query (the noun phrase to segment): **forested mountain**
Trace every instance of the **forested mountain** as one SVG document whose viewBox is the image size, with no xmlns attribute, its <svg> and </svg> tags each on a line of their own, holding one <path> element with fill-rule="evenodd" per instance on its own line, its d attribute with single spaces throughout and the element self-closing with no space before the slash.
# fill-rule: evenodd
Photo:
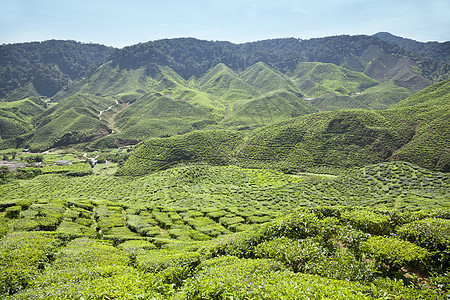
<svg viewBox="0 0 450 300">
<path fill-rule="evenodd" d="M 187 80 L 192 76 L 199 77 L 219 63 L 223 63 L 235 71 L 241 71 L 261 61 L 285 74 L 294 71 L 299 62 L 315 62 L 332 63 L 354 71 L 364 72 L 369 64 L 380 53 L 390 59 L 388 67 L 389 70 L 405 58 L 412 59 L 411 65 L 429 80 L 438 81 L 448 78 L 448 64 L 439 61 L 448 62 L 448 43 L 413 46 L 408 43 L 391 43 L 384 33 L 373 36 L 337 36 L 306 40 L 290 38 L 269 40 L 240 44 L 235 44 L 228 42 L 206 41 L 189 38 L 168 39 L 138 44 L 120 49 L 115 49 L 95 44 L 84 44 L 72 41 L 51 41 L 4 45 L 0 46 L 0 98 L 6 98 L 14 90 L 20 87 L 27 97 L 33 92 L 39 95 L 50 97 L 72 81 L 78 79 L 108 60 L 125 69 L 137 69 L 144 66 L 162 65 L 170 67 Z M 412 53 L 427 51 L 435 55 L 428 55 L 429 60 Z M 19 100 L 21 94 L 16 93 L 10 99 Z M 400 79 L 390 74 L 386 78 Z M 34 84 L 30 88 L 29 83 Z"/>
<path fill-rule="evenodd" d="M 104 63 L 112 50 L 110 47 L 96 44 L 84 44 L 73 41 L 67 41 L 49 40 L 51 41 L 4 45 L 0 46 L 0 98 L 5 98 L 14 90 L 18 88 L 35 90 L 39 95 L 50 97 L 57 93 L 60 89 L 68 84 L 72 81 L 80 78 L 93 69 Z M 9 99 L 18 100 L 16 96 L 12 95 Z M 32 87 L 27 86 L 31 83 Z"/>
<path fill-rule="evenodd" d="M 388 69 L 392 68 L 404 58 L 411 58 L 409 52 L 394 44 L 385 42 L 375 37 L 365 36 L 348 36 L 344 35 L 317 39 L 304 40 L 291 38 L 287 39 L 276 39 L 240 44 L 234 44 L 226 42 L 219 42 L 205 41 L 188 38 L 171 39 L 145 43 L 123 48 L 114 52 L 112 56 L 113 61 L 124 68 L 137 68 L 154 64 L 169 66 L 186 79 L 192 76 L 200 76 L 219 63 L 223 63 L 236 71 L 243 70 L 258 62 L 263 62 L 285 73 L 293 72 L 297 66 L 299 62 L 315 62 L 332 63 L 359 72 L 364 72 L 370 62 L 374 59 L 389 59 Z M 433 63 L 429 61 L 423 61 L 418 69 L 428 76 L 443 76 Z"/>
<path fill-rule="evenodd" d="M 380 32 L 372 36 L 381 40 L 391 42 L 411 52 L 439 61 L 446 62 L 450 62 L 450 43 L 449 41 L 441 43 L 437 42 L 427 42 L 425 43 L 393 35 L 387 32 Z"/>
</svg>

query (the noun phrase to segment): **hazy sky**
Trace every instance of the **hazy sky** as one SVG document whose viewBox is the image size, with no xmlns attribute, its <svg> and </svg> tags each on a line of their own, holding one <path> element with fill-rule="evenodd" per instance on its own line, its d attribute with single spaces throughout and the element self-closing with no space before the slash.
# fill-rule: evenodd
<svg viewBox="0 0 450 300">
<path fill-rule="evenodd" d="M 272 0 L 191 0 L 187 1 L 165 0 L 69 0 L 0 0 L 0 44 L 53 39 L 75 40 L 83 42 L 91 42 L 120 47 L 157 39 L 179 37 L 192 37 L 209 40 L 225 40 L 237 43 L 280 37 L 310 38 L 344 34 L 372 34 L 382 31 L 421 41 L 450 41 L 450 0 L 444 0 Z"/>
</svg>

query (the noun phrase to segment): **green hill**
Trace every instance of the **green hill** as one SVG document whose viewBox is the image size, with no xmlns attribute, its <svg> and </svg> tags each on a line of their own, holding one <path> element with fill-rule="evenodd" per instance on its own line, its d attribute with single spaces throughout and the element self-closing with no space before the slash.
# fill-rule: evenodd
<svg viewBox="0 0 450 300">
<path fill-rule="evenodd" d="M 61 91 L 53 98 L 57 101 L 64 99 L 76 93 L 88 94 L 106 96 L 114 96 L 121 102 L 133 101 L 145 94 L 150 90 L 146 88 L 146 83 L 145 68 L 133 69 L 129 70 L 125 69 L 121 69 L 109 62 L 99 68 L 90 76 L 64 90 Z"/>
<path fill-rule="evenodd" d="M 237 101 L 229 109 L 230 111 L 226 117 L 222 120 L 221 125 L 229 127 L 252 126 L 258 125 L 261 126 L 300 116 L 312 113 L 317 112 L 316 108 L 296 94 L 283 90 L 279 90 L 264 94 L 251 100 Z"/>
<path fill-rule="evenodd" d="M 44 102 L 43 102 L 37 98 L 28 98 L 18 101 L 4 102 L 0 102 L 0 140 L 12 139 L 28 132 L 32 129 L 33 120 L 44 111 Z"/>
<path fill-rule="evenodd" d="M 387 81 L 365 90 L 361 92 L 354 93 L 351 95 L 325 94 L 317 97 L 311 100 L 311 104 L 322 111 L 328 111 L 342 109 L 386 109 L 403 100 L 413 94 L 412 92 L 405 88 L 398 87 L 391 81 Z"/>
<path fill-rule="evenodd" d="M 109 134 L 110 130 L 105 122 L 98 117 L 99 111 L 104 110 L 111 105 L 115 104 L 115 100 L 110 97 L 103 97 L 79 94 L 76 94 L 62 101 L 57 105 L 45 111 L 37 117 L 33 125 L 33 130 L 27 133 L 26 137 L 18 137 L 18 139 L 23 139 L 24 146 L 31 148 L 33 150 L 43 150 L 52 147 L 83 143 L 88 142 Z"/>
<path fill-rule="evenodd" d="M 203 107 L 199 107 L 190 103 L 190 101 L 179 99 L 175 99 L 156 93 L 138 99 L 131 107 L 116 116 L 117 127 L 121 128 L 121 136 L 125 138 L 132 138 L 142 140 L 149 137 L 153 137 L 168 136 L 187 133 L 196 129 L 200 129 L 206 125 L 216 123 L 215 118 L 210 109 Z"/>
<path fill-rule="evenodd" d="M 394 108 L 383 111 L 351 110 L 311 114 L 260 128 L 250 132 L 245 140 L 234 148 L 229 148 L 222 158 L 230 163 L 252 168 L 274 168 L 286 171 L 316 170 L 323 167 L 328 172 L 335 172 L 343 169 L 377 163 L 390 160 L 402 160 L 412 162 L 431 169 L 448 171 L 450 161 L 447 150 L 450 139 L 448 132 L 449 105 L 447 93 L 448 81 L 433 86 L 424 91 L 401 102 Z M 135 150 L 146 155 L 134 156 L 133 165 L 154 159 L 176 163 L 189 161 L 189 156 L 174 156 L 166 157 L 165 153 L 156 153 L 144 143 Z M 171 153 L 183 153 L 188 136 L 182 136 L 170 140 Z M 134 174 L 125 163 L 121 174 Z M 166 143 L 165 139 L 159 139 L 152 142 Z M 149 167 L 148 171 L 160 169 Z"/>
<path fill-rule="evenodd" d="M 178 136 L 173 136 L 169 138 L 149 139 L 139 144 L 127 160 L 122 168 L 118 171 L 117 175 L 129 175 L 134 176 L 143 175 L 153 171 L 166 169 L 174 165 L 185 162 L 202 162 L 214 165 L 227 165 L 233 162 L 233 150 L 241 143 L 243 136 L 238 132 L 222 130 L 214 130 L 212 131 L 198 131 Z"/>
<path fill-rule="evenodd" d="M 234 100 L 249 99 L 259 94 L 253 87 L 246 83 L 232 70 L 224 64 L 220 63 L 200 77 L 198 81 L 199 87 L 204 91 L 220 98 L 226 103 Z"/>
<path fill-rule="evenodd" d="M 322 165 L 347 167 L 370 164 L 390 160 L 402 160 L 416 163 L 424 167 L 439 170 L 447 170 L 450 162 L 447 149 L 450 138 L 448 130 L 449 119 L 448 85 L 448 81 L 433 86 L 412 97 L 400 102 L 397 107 L 383 111 L 350 111 L 328 112 L 315 115 L 309 115 L 255 131 L 246 144 L 238 154 L 242 163 L 251 167 L 275 165 L 286 169 Z M 424 101 L 420 104 L 402 108 L 403 103 L 407 104 L 423 97 Z"/>
<path fill-rule="evenodd" d="M 392 159 L 410 161 L 429 168 L 442 170 L 446 172 L 450 171 L 450 154 L 448 150 L 450 143 L 450 117 L 449 113 L 450 109 L 450 80 L 448 80 L 429 87 L 417 93 L 394 106 L 394 109 L 388 111 L 396 112 L 396 117 L 407 121 L 409 115 L 415 115 L 414 121 L 409 121 L 415 132 L 413 139 L 406 145 L 393 154 Z"/>
<path fill-rule="evenodd" d="M 346 95 L 353 93 L 360 92 L 366 89 L 375 86 L 379 82 L 358 72 L 348 70 L 333 64 L 317 63 L 299 63 L 294 73 L 294 77 L 298 88 L 309 97 L 315 97 L 327 93 Z"/>
<path fill-rule="evenodd" d="M 261 93 L 265 93 L 272 92 L 278 90 L 285 90 L 289 92 L 300 94 L 300 91 L 298 90 L 290 79 L 280 72 L 270 67 L 262 62 L 258 62 L 241 73 L 241 79 Z"/>
</svg>

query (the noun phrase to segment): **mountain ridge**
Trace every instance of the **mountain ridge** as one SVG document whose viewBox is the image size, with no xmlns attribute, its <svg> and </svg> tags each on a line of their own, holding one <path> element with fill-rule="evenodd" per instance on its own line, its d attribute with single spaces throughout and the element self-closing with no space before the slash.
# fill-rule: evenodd
<svg viewBox="0 0 450 300">
<path fill-rule="evenodd" d="M 42 96 L 52 96 L 59 90 L 74 80 L 80 79 L 102 63 L 111 60 L 122 68 L 137 68 L 154 64 L 169 66 L 184 78 L 189 79 L 192 75 L 199 76 L 220 62 L 224 63 L 234 70 L 242 70 L 260 61 L 285 73 L 293 71 L 299 62 L 313 61 L 331 63 L 343 66 L 352 70 L 362 72 L 362 63 L 358 57 L 367 46 L 371 44 L 380 46 L 386 53 L 392 53 L 396 56 L 411 56 L 410 52 L 391 42 L 384 41 L 374 36 L 356 35 L 356 36 L 343 35 L 305 40 L 293 38 L 275 39 L 238 44 L 200 40 L 192 38 L 163 39 L 129 46 L 119 49 L 96 44 L 84 44 L 79 42 L 53 40 L 40 42 L 0 45 L 0 97 L 5 97 L 14 90 L 31 82 Z M 434 82 L 444 80 L 449 68 L 447 63 L 421 59 L 413 55 L 413 60 L 418 61 L 418 69 L 426 77 Z M 46 80 L 43 82 L 31 80 L 38 75 Z M 33 70 L 26 70 L 33 64 L 38 67 Z M 97 49 L 98 53 L 94 54 L 93 49 Z"/>
</svg>

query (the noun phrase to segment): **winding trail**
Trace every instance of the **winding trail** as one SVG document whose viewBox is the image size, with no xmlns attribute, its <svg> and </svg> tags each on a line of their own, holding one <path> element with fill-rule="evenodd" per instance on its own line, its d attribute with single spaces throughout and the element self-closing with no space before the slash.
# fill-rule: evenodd
<svg viewBox="0 0 450 300">
<path fill-rule="evenodd" d="M 116 106 L 120 104 L 119 103 L 117 99 L 115 98 L 114 97 L 115 102 L 116 103 L 110 106 L 106 109 L 104 110 L 100 110 L 98 116 L 98 117 L 101 121 L 102 119 L 101 117 L 103 113 L 112 109 Z"/>
</svg>

